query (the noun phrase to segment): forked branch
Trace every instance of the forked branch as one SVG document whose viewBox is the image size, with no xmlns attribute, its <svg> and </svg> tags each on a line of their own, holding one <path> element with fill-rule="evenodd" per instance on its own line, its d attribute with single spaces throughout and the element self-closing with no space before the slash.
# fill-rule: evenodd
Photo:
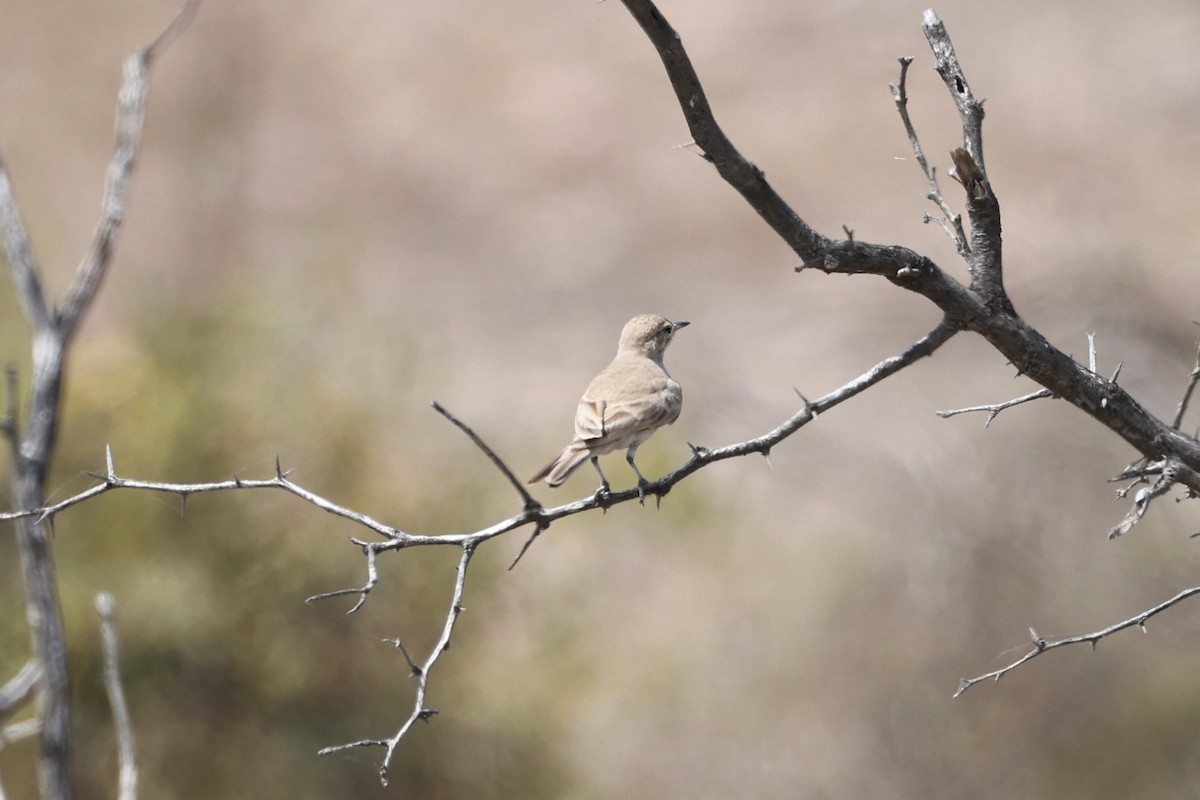
<svg viewBox="0 0 1200 800">
<path fill-rule="evenodd" d="M 1054 346 L 1016 313 L 1002 288 L 999 202 L 991 191 L 982 160 L 982 105 L 974 98 L 944 26 L 931 11 L 925 14 L 924 31 L 937 59 L 938 68 L 960 111 L 965 145 L 956 165 L 964 184 L 971 223 L 972 285 L 964 286 L 929 259 L 903 247 L 828 238 L 815 231 L 769 187 L 762 172 L 742 156 L 717 125 L 680 37 L 650 0 L 623 0 L 658 52 L 693 137 L 726 180 L 803 260 L 803 268 L 835 273 L 879 275 L 928 299 L 940 309 L 949 324 L 980 334 L 1025 375 L 1094 418 L 1126 440 L 1139 453 L 1155 459 L 1171 454 L 1193 471 L 1200 469 L 1200 442 L 1156 418 L 1114 382 L 1091 371 Z M 1200 483 L 1185 475 L 1180 479 L 1193 490 L 1200 491 Z"/>
<path fill-rule="evenodd" d="M 742 156 L 717 125 L 680 38 L 651 0 L 623 0 L 658 52 L 693 137 L 721 175 L 801 257 L 803 266 L 833 273 L 879 275 L 930 300 L 943 312 L 946 324 L 978 333 L 1023 373 L 1044 388 L 1007 403 L 973 409 L 989 411 L 989 423 L 1000 410 L 1041 397 L 1059 397 L 1085 412 L 1127 441 L 1142 457 L 1141 476 L 1158 473 L 1158 481 L 1137 493 L 1133 510 L 1111 535 L 1123 533 L 1140 519 L 1151 501 L 1177 483 L 1186 486 L 1191 494 L 1200 493 L 1200 442 L 1178 430 L 1192 390 L 1200 377 L 1198 365 L 1174 419 L 1169 425 L 1149 412 L 1112 379 L 1097 374 L 1093 362 L 1083 366 L 1054 346 L 1016 312 L 1004 288 L 1000 204 L 988 178 L 983 155 L 983 104 L 975 98 L 943 23 L 931 9 L 924 13 L 923 29 L 935 58 L 936 67 L 959 112 L 964 145 L 953 152 L 954 176 L 962 186 L 972 229 L 968 243 L 957 237 L 953 214 L 943 200 L 908 113 L 905 80 L 909 62 L 902 58 L 900 81 L 892 92 L 915 155 L 930 186 L 930 196 L 944 213 L 943 225 L 970 266 L 971 284 L 965 287 L 930 260 L 906 248 L 827 238 L 814 230 L 769 187 L 762 172 Z"/>
<path fill-rule="evenodd" d="M 44 291 L 45 282 L 18 205 L 5 162 L 0 156 L 0 234 L 18 298 L 31 334 L 33 367 L 29 380 L 27 412 L 23 426 L 17 416 L 15 372 L 8 371 L 6 407 L 0 430 L 11 442 L 14 461 L 11 479 L 15 506 L 24 513 L 18 517 L 17 540 L 25 586 L 25 604 L 33 654 L 41 667 L 39 718 L 41 750 L 38 763 L 39 782 L 44 800 L 69 800 L 74 796 L 70 720 L 70 695 L 66 645 L 48 519 L 36 511 L 44 506 L 46 479 L 54 451 L 60 417 L 65 365 L 69 346 L 84 315 L 91 306 L 111 262 L 117 233 L 124 221 L 132 175 L 140 149 L 151 63 L 167 44 L 185 27 L 197 3 L 189 0 L 158 37 L 126 59 L 117 105 L 115 143 L 109 164 L 99 220 L 89 248 L 76 269 L 63 304 L 58 308 Z"/>
<path fill-rule="evenodd" d="M 421 535 L 387 525 L 363 513 L 345 507 L 294 482 L 276 460 L 274 475 L 261 479 L 234 478 L 211 483 L 172 483 L 128 478 L 119 474 L 110 448 L 105 451 L 105 470 L 93 474 L 98 484 L 50 506 L 26 511 L 0 513 L 0 520 L 33 518 L 41 523 L 105 493 L 124 489 L 174 494 L 180 498 L 182 508 L 187 498 L 216 492 L 273 489 L 285 491 L 326 512 L 360 525 L 377 538 L 349 540 L 365 555 L 367 578 L 362 586 L 331 591 L 308 598 L 309 602 L 348 595 L 358 596 L 348 613 L 359 611 L 380 579 L 379 558 L 384 553 L 422 546 L 448 546 L 461 548 L 455 583 L 439 639 L 422 661 L 416 663 L 399 639 L 390 640 L 401 650 L 417 682 L 412 707 L 402 726 L 387 738 L 364 739 L 323 749 L 322 755 L 360 747 L 382 747 L 384 751 L 379 773 L 384 782 L 397 747 L 418 720 L 428 720 L 438 712 L 427 704 L 428 677 L 449 645 L 463 606 L 468 570 L 478 546 L 511 531 L 530 526 L 537 535 L 559 519 L 640 499 L 637 488 L 589 496 L 557 507 L 544 507 L 530 496 L 505 462 L 475 431 L 437 403 L 435 409 L 464 433 L 515 488 L 522 508 L 517 514 L 471 533 Z M 769 454 L 771 449 L 826 412 L 932 353 L 952 337 L 958 329 L 944 321 L 899 354 L 884 360 L 845 385 L 813 401 L 803 401 L 802 408 L 777 427 L 758 437 L 716 448 L 692 447 L 691 458 L 672 472 L 645 487 L 645 492 L 661 498 L 679 483 L 706 466 L 740 456 Z M 520 551 L 527 549 L 532 537 Z"/>
<path fill-rule="evenodd" d="M 960 255 L 970 264 L 971 251 L 969 242 L 963 227 L 961 214 L 955 212 L 943 195 L 937 175 L 936 167 L 931 166 L 926 156 L 908 110 L 907 77 L 913 58 L 907 56 L 899 58 L 900 72 L 898 83 L 890 87 L 892 95 L 918 165 L 925 176 L 929 186 L 929 191 L 926 197 L 937 206 L 942 216 L 936 218 L 926 213 L 923 222 L 937 222 L 943 229 L 954 244 Z"/>
<path fill-rule="evenodd" d="M 929 259 L 904 247 L 828 237 L 816 231 L 778 195 L 757 166 L 743 156 L 720 128 L 680 38 L 650 0 L 622 0 L 658 52 L 695 143 L 720 174 L 799 256 L 802 270 L 879 276 L 927 299 L 938 308 L 938 323 L 925 337 L 836 390 L 803 406 L 776 428 L 760 436 L 717 448 L 692 446 L 691 459 L 647 487 L 594 495 L 555 507 L 541 506 L 499 456 L 468 426 L 437 404 L 434 408 L 471 440 L 516 490 L 521 508 L 516 514 L 470 533 L 421 535 L 393 527 L 327 499 L 293 482 L 278 464 L 271 478 L 187 484 L 140 480 L 119 476 L 110 453 L 94 487 L 53 505 L 44 504 L 44 480 L 55 438 L 65 352 L 106 273 L 123 214 L 141 135 L 149 67 L 157 54 L 185 23 L 195 4 L 190 2 L 159 38 L 128 60 L 119 103 L 115 154 L 110 162 L 100 222 L 61 309 L 49 302 L 2 160 L 0 164 L 0 227 L 22 307 L 33 331 L 35 360 L 28 425 L 22 430 L 12 400 L 0 427 L 17 445 L 16 511 L 0 515 L 19 523 L 38 661 L 44 667 L 43 777 L 46 797 L 70 797 L 66 664 L 54 654 L 65 652 L 47 529 L 56 515 L 107 492 L 122 489 L 173 493 L 184 503 L 193 494 L 275 488 L 366 529 L 371 536 L 350 540 L 364 554 L 367 577 L 361 586 L 318 594 L 309 600 L 357 595 L 349 614 L 361 608 L 379 581 L 382 554 L 419 546 L 459 547 L 458 568 L 440 635 L 425 658 L 414 659 L 398 638 L 394 640 L 416 682 L 412 705 L 404 722 L 387 738 L 362 739 L 321 750 L 330 753 L 361 747 L 382 747 L 380 777 L 385 783 L 396 748 L 418 720 L 428 720 L 438 712 L 428 701 L 428 678 L 450 645 L 463 604 L 473 554 L 486 542 L 522 527 L 533 530 L 517 558 L 556 520 L 652 495 L 660 500 L 690 475 L 717 461 L 753 454 L 769 455 L 772 448 L 827 411 L 932 353 L 961 330 L 975 331 L 1043 389 L 1004 407 L 1042 395 L 1063 398 L 1121 436 L 1145 458 L 1139 478 L 1158 470 L 1141 510 L 1177 482 L 1200 492 L 1200 442 L 1150 414 L 1119 386 L 1057 349 L 1017 314 L 1004 289 L 1000 205 L 986 174 L 982 138 L 983 105 L 973 95 L 944 27 L 931 10 L 924 15 L 924 29 L 940 73 L 959 111 L 964 143 L 951 154 L 971 225 L 970 237 L 942 194 L 934 169 L 927 161 L 907 111 L 906 61 L 893 95 L 945 228 L 971 269 L 967 286 Z M 1034 634 L 1034 651 L 1005 668 L 964 682 L 958 694 L 980 679 L 997 678 L 1044 651 L 1083 641 L 1095 642 L 1113 632 L 1139 623 L 1198 591 L 1198 587 L 1119 625 L 1083 636 L 1048 643 Z"/>
</svg>

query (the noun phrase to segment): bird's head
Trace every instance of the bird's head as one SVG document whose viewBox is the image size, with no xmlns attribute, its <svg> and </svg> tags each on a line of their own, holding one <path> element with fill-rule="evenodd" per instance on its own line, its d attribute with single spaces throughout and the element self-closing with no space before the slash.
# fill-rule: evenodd
<svg viewBox="0 0 1200 800">
<path fill-rule="evenodd" d="M 676 331 L 688 325 L 687 321 L 673 322 L 661 316 L 652 314 L 644 314 L 633 317 L 623 328 L 618 349 L 619 353 L 635 353 L 659 360 Z"/>
</svg>

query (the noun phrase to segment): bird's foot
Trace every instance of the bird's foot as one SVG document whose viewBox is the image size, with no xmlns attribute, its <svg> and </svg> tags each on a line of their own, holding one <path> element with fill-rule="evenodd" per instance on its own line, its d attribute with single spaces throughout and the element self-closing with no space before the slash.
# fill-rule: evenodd
<svg viewBox="0 0 1200 800">
<path fill-rule="evenodd" d="M 611 490 L 609 485 L 605 480 L 597 489 L 593 496 L 593 500 L 599 504 L 605 512 L 609 506 L 609 499 L 611 495 Z"/>
<path fill-rule="evenodd" d="M 640 476 L 639 477 L 637 488 L 639 499 L 639 503 L 644 507 L 647 491 L 650 487 L 650 483 Z"/>
</svg>

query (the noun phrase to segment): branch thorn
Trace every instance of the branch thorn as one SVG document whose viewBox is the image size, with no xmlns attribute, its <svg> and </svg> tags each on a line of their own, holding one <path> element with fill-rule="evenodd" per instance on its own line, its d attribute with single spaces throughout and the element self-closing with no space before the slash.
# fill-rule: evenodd
<svg viewBox="0 0 1200 800">
<path fill-rule="evenodd" d="M 520 549 L 517 555 L 509 565 L 508 570 L 511 571 L 520 561 L 534 541 L 549 525 L 539 521 L 535 526 L 534 530 Z"/>
<path fill-rule="evenodd" d="M 422 676 L 423 670 L 413 660 L 404 645 L 401 638 L 384 638 L 380 640 L 391 645 L 400 650 L 410 668 L 412 676 L 417 677 Z"/>
</svg>

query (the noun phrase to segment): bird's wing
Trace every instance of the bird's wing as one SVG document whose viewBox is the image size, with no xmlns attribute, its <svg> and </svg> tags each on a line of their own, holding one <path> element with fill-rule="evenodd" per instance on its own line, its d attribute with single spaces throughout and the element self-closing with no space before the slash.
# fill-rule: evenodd
<svg viewBox="0 0 1200 800">
<path fill-rule="evenodd" d="M 605 415 L 608 406 L 605 401 L 591 399 L 585 395 L 579 402 L 575 418 L 575 431 L 577 439 L 586 440 L 593 440 L 601 438 L 606 432 Z"/>
<path fill-rule="evenodd" d="M 677 384 L 667 379 L 647 392 L 617 397 L 610 401 L 594 399 L 585 395 L 579 403 L 575 419 L 576 437 L 586 441 L 604 440 L 618 442 L 643 431 L 650 431 L 672 423 L 678 418 L 681 407 L 681 395 Z"/>
</svg>

